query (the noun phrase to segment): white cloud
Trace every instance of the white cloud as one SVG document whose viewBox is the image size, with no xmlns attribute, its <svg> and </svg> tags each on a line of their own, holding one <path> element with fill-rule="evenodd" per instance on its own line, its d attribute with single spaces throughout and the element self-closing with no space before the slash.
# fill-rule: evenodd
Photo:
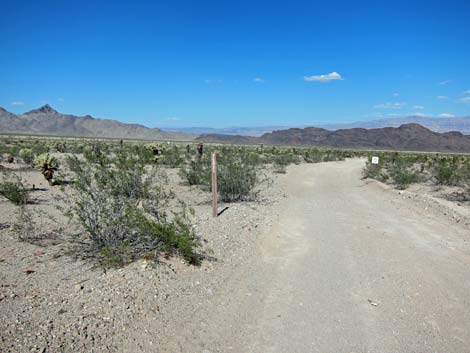
<svg viewBox="0 0 470 353">
<path fill-rule="evenodd" d="M 264 83 L 265 81 L 263 78 L 257 77 L 253 79 L 254 82 L 259 83 Z"/>
<path fill-rule="evenodd" d="M 304 76 L 304 81 L 311 82 L 320 82 L 324 83 L 339 80 L 344 80 L 344 79 L 339 73 L 335 72 L 331 72 L 331 73 L 319 75 L 309 76 Z"/>
<path fill-rule="evenodd" d="M 180 118 L 176 117 L 168 117 L 164 119 L 167 121 L 177 121 L 181 120 Z"/>
<path fill-rule="evenodd" d="M 12 101 L 10 104 L 14 106 L 23 106 L 25 103 L 21 101 Z"/>
<path fill-rule="evenodd" d="M 446 96 L 445 96 L 437 96 L 437 99 L 441 100 L 445 100 L 450 98 Z"/>
<path fill-rule="evenodd" d="M 425 107 L 420 105 L 417 105 L 413 106 L 413 109 L 417 110 L 421 110 L 425 109 Z"/>
<path fill-rule="evenodd" d="M 204 82 L 207 84 L 214 84 L 221 83 L 224 81 L 220 79 L 217 80 L 207 79 Z"/>
<path fill-rule="evenodd" d="M 468 97 L 464 97 L 457 100 L 457 102 L 462 103 L 470 103 L 470 96 Z"/>
<path fill-rule="evenodd" d="M 64 102 L 64 98 L 58 98 L 57 101 L 60 102 Z"/>
<path fill-rule="evenodd" d="M 374 108 L 379 109 L 401 109 L 407 105 L 406 103 L 402 102 L 397 102 L 393 103 L 389 102 L 388 103 L 380 104 L 375 105 Z"/>
<path fill-rule="evenodd" d="M 414 116 L 421 117 L 431 116 L 429 115 L 431 114 L 420 113 L 422 112 L 418 112 L 416 113 L 411 114 Z"/>
<path fill-rule="evenodd" d="M 446 80 L 439 82 L 439 85 L 446 85 L 452 82 L 452 80 Z"/>
<path fill-rule="evenodd" d="M 401 95 L 400 94 L 396 92 L 397 93 L 393 93 L 393 97 L 397 97 Z"/>
<path fill-rule="evenodd" d="M 465 95 L 470 95 L 470 90 L 467 90 L 462 93 Z"/>
<path fill-rule="evenodd" d="M 450 113 L 441 113 L 443 114 L 439 114 L 438 117 L 445 118 L 451 118 L 455 117 L 455 115 Z"/>
</svg>

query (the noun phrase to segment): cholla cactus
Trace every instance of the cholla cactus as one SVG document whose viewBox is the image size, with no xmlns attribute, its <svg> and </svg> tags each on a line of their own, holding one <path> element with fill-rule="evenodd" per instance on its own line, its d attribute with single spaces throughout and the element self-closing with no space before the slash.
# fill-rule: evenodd
<svg viewBox="0 0 470 353">
<path fill-rule="evenodd" d="M 152 151 L 152 152 L 155 156 L 160 155 L 162 154 L 163 150 L 161 146 L 156 144 L 147 144 L 146 147 L 148 150 Z"/>
<path fill-rule="evenodd" d="M 58 162 L 56 158 L 47 154 L 42 154 L 35 158 L 34 162 L 36 169 L 40 171 L 44 176 L 47 181 L 51 184 L 52 182 L 53 176 L 55 171 L 57 171 L 59 166 Z"/>
<path fill-rule="evenodd" d="M 146 146 L 147 150 L 151 151 L 154 157 L 153 156 L 153 161 L 156 162 L 158 162 L 160 158 L 163 153 L 163 150 L 161 146 L 156 144 L 147 144 Z"/>
</svg>

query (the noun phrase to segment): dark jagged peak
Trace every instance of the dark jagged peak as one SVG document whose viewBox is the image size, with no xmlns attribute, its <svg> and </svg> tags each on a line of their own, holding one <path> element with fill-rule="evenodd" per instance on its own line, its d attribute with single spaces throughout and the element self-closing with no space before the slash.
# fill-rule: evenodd
<svg viewBox="0 0 470 353">
<path fill-rule="evenodd" d="M 58 114 L 58 112 L 49 105 L 47 104 L 44 105 L 37 109 L 32 110 L 26 113 L 25 114 L 25 115 L 34 114 Z"/>
</svg>

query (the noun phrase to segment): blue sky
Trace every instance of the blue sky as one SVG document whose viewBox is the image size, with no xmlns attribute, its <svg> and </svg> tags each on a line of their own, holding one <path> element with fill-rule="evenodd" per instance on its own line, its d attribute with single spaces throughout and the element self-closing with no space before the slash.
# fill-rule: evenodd
<svg viewBox="0 0 470 353">
<path fill-rule="evenodd" d="M 98 1 L 0 1 L 0 106 L 17 113 L 35 108 L 46 102 L 61 112 L 110 118 L 153 126 L 214 126 L 311 125 L 318 123 L 344 122 L 416 114 L 437 116 L 470 115 L 470 1 L 253 1 Z"/>
</svg>

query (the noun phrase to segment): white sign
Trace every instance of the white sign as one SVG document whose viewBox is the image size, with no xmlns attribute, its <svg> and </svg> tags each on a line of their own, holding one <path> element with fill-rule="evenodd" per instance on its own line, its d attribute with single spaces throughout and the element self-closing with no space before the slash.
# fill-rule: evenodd
<svg viewBox="0 0 470 353">
<path fill-rule="evenodd" d="M 379 157 L 375 156 L 373 156 L 371 162 L 373 164 L 379 164 Z"/>
</svg>

